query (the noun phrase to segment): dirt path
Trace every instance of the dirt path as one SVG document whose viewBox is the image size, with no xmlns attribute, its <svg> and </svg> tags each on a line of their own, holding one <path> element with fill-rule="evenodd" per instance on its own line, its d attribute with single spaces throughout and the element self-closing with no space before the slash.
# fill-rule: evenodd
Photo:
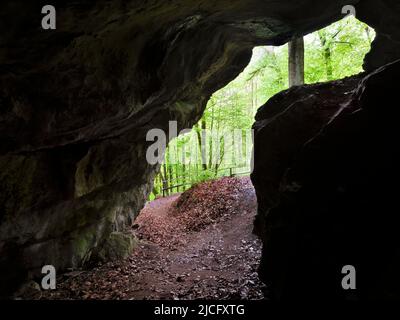
<svg viewBox="0 0 400 320">
<path fill-rule="evenodd" d="M 58 289 L 50 293 L 42 294 L 42 299 L 263 299 L 262 285 L 258 278 L 257 269 L 261 253 L 261 243 L 252 233 L 253 221 L 256 209 L 256 199 L 249 178 L 241 178 L 239 191 L 234 202 L 234 213 L 224 214 L 213 223 L 206 225 L 201 231 L 190 231 L 184 229 L 181 217 L 171 213 L 180 195 L 161 199 L 148 203 L 136 221 L 136 233 L 141 242 L 138 248 L 126 261 L 105 264 L 89 271 L 69 273 L 58 278 Z"/>
</svg>

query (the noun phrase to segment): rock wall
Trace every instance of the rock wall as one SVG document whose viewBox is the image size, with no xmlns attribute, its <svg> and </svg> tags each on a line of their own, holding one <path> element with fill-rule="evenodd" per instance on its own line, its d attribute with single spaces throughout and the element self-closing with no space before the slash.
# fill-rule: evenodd
<svg viewBox="0 0 400 320">
<path fill-rule="evenodd" d="M 146 199 L 159 166 L 150 166 L 145 159 L 146 146 L 145 133 L 152 128 L 167 129 L 169 120 L 178 120 L 180 128 L 190 127 L 200 118 L 209 96 L 238 75 L 250 60 L 252 48 L 256 45 L 278 45 L 287 42 L 292 36 L 304 34 L 322 27 L 340 18 L 342 5 L 355 4 L 365 22 L 370 22 L 386 40 L 376 42 L 368 61 L 369 71 L 395 58 L 398 35 L 397 21 L 398 5 L 393 1 L 288 1 L 235 0 L 203 1 L 174 0 L 122 1 L 103 1 L 94 3 L 86 1 L 52 2 L 57 10 L 57 30 L 41 30 L 41 3 L 37 1 L 1 1 L 0 9 L 0 287 L 4 293 L 11 292 L 22 279 L 37 275 L 44 264 L 53 264 L 60 271 L 81 266 L 95 256 L 115 257 L 115 250 L 106 254 L 113 243 L 120 243 L 122 248 L 132 248 L 125 233 Z M 389 16 L 395 23 L 389 26 L 377 13 Z M 263 189 L 256 183 L 260 203 L 264 203 Z M 331 114 L 319 118 L 313 133 Z M 266 215 L 267 207 L 260 207 L 260 218 Z M 339 90 L 340 95 L 350 84 L 343 84 Z"/>
<path fill-rule="evenodd" d="M 396 213 L 398 188 L 397 184 L 399 153 L 396 143 L 398 134 L 396 124 L 399 114 L 395 99 L 398 86 L 394 80 L 400 72 L 400 60 L 371 73 L 327 84 L 297 88 L 280 94 L 260 110 L 256 124 L 256 169 L 252 176 L 259 195 L 260 220 L 262 225 L 260 233 L 264 239 L 263 258 L 260 272 L 270 287 L 274 299 L 399 299 L 400 236 L 397 230 L 400 221 Z M 342 268 L 347 265 L 355 266 L 357 291 L 345 291 L 342 287 Z M 282 113 L 269 117 L 266 113 L 275 107 L 275 103 L 287 107 Z M 303 95 L 308 91 L 314 92 L 309 97 Z"/>
</svg>

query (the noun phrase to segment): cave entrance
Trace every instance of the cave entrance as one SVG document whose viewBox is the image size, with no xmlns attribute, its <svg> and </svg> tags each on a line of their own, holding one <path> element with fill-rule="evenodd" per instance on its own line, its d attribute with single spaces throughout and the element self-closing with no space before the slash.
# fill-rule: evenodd
<svg viewBox="0 0 400 320">
<path fill-rule="evenodd" d="M 126 261 L 107 264 L 81 276 L 77 275 L 73 287 L 60 293 L 59 298 L 77 294 L 94 283 L 95 299 L 112 297 L 142 299 L 258 299 L 264 298 L 265 288 L 258 277 L 257 271 L 261 257 L 261 242 L 253 233 L 253 223 L 257 208 L 257 201 L 249 175 L 251 168 L 251 141 L 248 134 L 258 107 L 277 93 L 288 88 L 288 45 L 280 47 L 254 47 L 253 57 L 247 68 L 231 83 L 213 95 L 208 104 L 203 117 L 191 133 L 179 137 L 170 143 L 160 173 L 155 179 L 153 193 L 146 205 L 135 221 L 133 228 L 139 240 L 136 249 Z M 353 18 L 348 18 L 305 37 L 305 83 L 312 83 L 338 79 L 361 72 L 364 56 L 369 51 L 374 35 L 373 30 Z M 232 148 L 227 133 L 238 131 L 239 149 Z M 221 133 L 213 141 L 213 135 L 203 135 L 202 130 L 212 128 Z M 190 147 L 183 148 L 190 141 L 194 141 L 197 157 L 191 157 Z M 182 157 L 182 153 L 189 162 L 179 162 Z M 75 286 L 80 281 L 83 286 Z"/>
<path fill-rule="evenodd" d="M 289 88 L 291 84 L 290 63 L 291 63 L 289 44 L 278 47 L 267 46 L 254 48 L 251 61 L 241 74 L 225 87 L 213 94 L 208 103 L 202 118 L 194 127 L 192 131 L 180 136 L 169 143 L 160 172 L 156 177 L 149 200 L 181 193 L 202 182 L 229 176 L 248 176 L 252 170 L 252 127 L 258 108 L 276 94 Z M 304 43 L 303 83 L 308 84 L 320 83 L 340 79 L 357 74 L 363 71 L 364 56 L 370 51 L 371 44 L 375 37 L 375 31 L 351 15 L 323 29 L 309 34 L 301 39 Z"/>
<path fill-rule="evenodd" d="M 279 47 L 255 47 L 249 64 L 236 79 L 214 94 L 209 101 L 203 116 L 191 131 L 170 142 L 159 175 L 155 178 L 153 191 L 148 202 L 135 222 L 135 229 L 141 244 L 137 254 L 146 256 L 146 262 L 163 271 L 152 273 L 158 279 L 148 279 L 155 290 L 152 294 L 159 298 L 180 298 L 258 299 L 264 296 L 265 288 L 259 279 L 257 271 L 261 256 L 261 242 L 253 233 L 253 223 L 258 208 L 255 192 L 249 177 L 252 170 L 252 125 L 258 108 L 273 96 L 290 87 L 290 44 Z M 310 84 L 340 79 L 363 72 L 363 60 L 370 47 L 375 35 L 374 30 L 353 17 L 348 17 L 301 39 L 304 44 L 304 84 Z"/>
</svg>

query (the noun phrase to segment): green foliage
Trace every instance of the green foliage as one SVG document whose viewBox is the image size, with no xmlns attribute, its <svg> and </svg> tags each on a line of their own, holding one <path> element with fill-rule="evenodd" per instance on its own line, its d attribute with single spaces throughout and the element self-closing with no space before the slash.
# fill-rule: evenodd
<svg viewBox="0 0 400 320">
<path fill-rule="evenodd" d="M 306 83 L 313 83 L 339 79 L 363 72 L 362 64 L 365 56 L 370 50 L 371 44 L 375 36 L 375 32 L 365 24 L 357 20 L 353 17 L 349 17 L 337 22 L 326 28 L 312 34 L 306 37 L 305 60 L 305 73 Z M 329 76 L 327 70 L 327 62 L 325 56 L 326 52 L 330 52 L 331 58 L 332 75 Z"/>
<path fill-rule="evenodd" d="M 238 157 L 244 158 L 247 164 L 236 169 L 237 163 L 232 161 L 231 149 L 227 141 L 225 132 L 231 132 L 235 129 L 247 130 L 251 128 L 257 109 L 269 99 L 277 93 L 288 88 L 288 45 L 279 47 L 258 47 L 253 50 L 253 57 L 248 67 L 232 82 L 214 94 L 209 101 L 203 117 L 191 133 L 180 137 L 171 142 L 166 153 L 166 159 L 160 174 L 156 179 L 154 191 L 151 197 L 161 194 L 164 187 L 164 195 L 185 190 L 194 184 L 211 179 L 233 174 L 237 171 L 242 172 L 250 171 L 251 153 L 243 154 Z M 305 36 L 305 80 L 308 84 L 338 79 L 357 74 L 363 71 L 362 67 L 365 54 L 370 50 L 371 44 L 375 36 L 375 31 L 353 17 L 349 17 L 335 23 L 317 32 Z M 224 145 L 225 152 L 217 153 L 215 149 L 216 141 L 209 136 L 200 136 L 201 129 L 212 130 L 217 133 L 221 150 Z M 182 159 L 183 152 L 186 159 L 191 156 L 190 163 L 171 163 L 173 159 Z M 237 143 L 243 143 L 243 147 L 249 147 L 249 140 Z M 200 150 L 199 141 L 206 145 L 205 150 Z M 211 162 L 212 157 L 219 157 L 215 163 Z M 202 158 L 206 160 L 207 164 L 201 164 Z M 193 157 L 195 150 L 197 155 Z"/>
</svg>

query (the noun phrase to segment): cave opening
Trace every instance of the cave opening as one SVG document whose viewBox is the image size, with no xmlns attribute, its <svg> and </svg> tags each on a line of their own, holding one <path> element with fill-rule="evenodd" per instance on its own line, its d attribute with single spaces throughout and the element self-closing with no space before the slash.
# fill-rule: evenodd
<svg viewBox="0 0 400 320">
<path fill-rule="evenodd" d="M 257 231 L 257 198 L 250 177 L 253 171 L 253 119 L 268 106 L 268 100 L 291 87 L 290 62 L 290 43 L 279 47 L 268 46 L 254 47 L 251 61 L 237 78 L 212 95 L 199 122 L 189 131 L 169 142 L 159 174 L 155 178 L 152 191 L 146 204 L 133 225 L 140 243 L 139 255 L 149 251 L 150 261 L 161 269 L 166 268 L 170 278 L 151 282 L 158 287 L 156 297 L 180 299 L 184 298 L 263 299 L 267 292 L 266 287 L 257 275 L 262 249 L 261 241 L 254 235 Z M 376 32 L 367 25 L 351 16 L 301 38 L 304 44 L 303 79 L 299 85 L 310 85 L 334 81 L 362 73 L 365 55 L 370 51 Z M 155 253 L 151 245 L 155 245 L 160 251 Z"/>
<path fill-rule="evenodd" d="M 18 45 L 4 55 L 15 55 L 6 67 L 4 81 L 5 102 L 4 133 L 1 180 L 4 208 L 2 216 L 1 263 L 7 265 L 5 274 L 15 266 L 7 263 L 15 257 L 16 265 L 40 279 L 40 265 L 54 264 L 65 278 L 55 292 L 40 292 L 40 298 L 105 299 L 263 299 L 270 288 L 277 297 L 284 291 L 296 296 L 310 278 L 308 297 L 313 296 L 312 289 L 326 284 L 318 278 L 319 266 L 351 257 L 365 259 L 364 246 L 357 242 L 359 216 L 355 203 L 368 207 L 364 199 L 385 199 L 378 191 L 378 198 L 364 186 L 363 169 L 371 180 L 378 178 L 361 135 L 366 133 L 373 147 L 387 153 L 390 143 L 379 145 L 366 131 L 376 125 L 370 118 L 375 110 L 371 104 L 377 102 L 384 80 L 393 78 L 392 70 L 397 71 L 394 59 L 397 55 L 396 32 L 365 11 L 374 7 L 368 0 L 360 5 L 359 15 L 380 28 L 380 38 L 367 62 L 366 74 L 362 74 L 364 58 L 376 34 L 368 26 L 350 17 L 304 37 L 304 73 L 300 84 L 290 80 L 290 47 L 254 47 L 252 61 L 235 81 L 210 96 L 210 92 L 242 68 L 243 52 L 264 40 L 277 43 L 333 20 L 340 14 L 340 3 L 327 8 L 306 1 L 297 15 L 296 8 L 272 2 L 248 11 L 233 5 L 210 18 L 209 14 L 190 15 L 190 7 L 178 12 L 154 8 L 154 17 L 163 16 L 155 26 L 152 19 L 124 19 L 144 10 L 133 10 L 122 19 L 116 18 L 98 29 L 92 23 L 87 34 L 70 29 L 75 23 L 62 24 L 65 39 L 50 51 L 54 58 L 37 50 L 33 60 L 21 63 Z M 199 120 L 192 130 L 170 142 L 159 168 L 144 161 L 146 131 L 151 127 L 163 127 L 173 117 L 191 125 Z M 54 174 L 47 169 L 62 166 L 59 184 L 76 181 L 75 194 L 54 188 Z M 103 259 L 95 269 L 82 271 L 89 258 Z M 382 132 L 391 128 L 379 122 L 387 116 L 389 125 L 392 109 L 376 121 Z M 50 42 L 50 37 L 32 35 L 26 41 Z M 8 75 L 8 69 L 21 65 L 20 78 Z M 386 6 L 376 5 L 377 10 L 395 21 Z M 60 161 L 64 152 L 78 155 L 69 161 Z M 269 15 L 269 5 L 276 6 L 277 20 Z M 367 216 L 367 230 L 373 230 L 374 221 Z M 37 70 L 35 65 L 40 58 L 49 59 Z M 342 244 L 354 240 L 349 249 L 341 252 Z M 347 107 L 348 117 L 343 122 L 340 112 Z M 268 289 L 264 284 L 272 277 L 275 283 Z M 373 70 L 389 62 L 394 63 L 383 70 Z M 342 240 L 336 243 L 328 242 L 339 234 Z M 315 264 L 303 266 L 304 256 Z M 34 84 L 31 90 L 20 90 L 28 83 Z M 309 270 L 316 272 L 317 278 L 307 277 Z M 334 252 L 320 250 L 324 243 Z M 341 161 L 343 153 L 354 161 Z M 274 220 L 265 221 L 271 210 Z M 29 101 L 38 109 L 31 113 Z M 360 239 L 370 241 L 362 232 Z M 257 236 L 253 233 L 253 222 L 256 226 Z M 329 139 L 323 140 L 321 129 Z M 22 179 L 28 182 L 20 189 Z M 386 84 L 394 92 L 394 84 Z M 50 98 L 39 102 L 41 96 Z M 369 243 L 376 252 L 376 244 Z M 339 212 L 340 219 L 332 218 Z"/>
</svg>

